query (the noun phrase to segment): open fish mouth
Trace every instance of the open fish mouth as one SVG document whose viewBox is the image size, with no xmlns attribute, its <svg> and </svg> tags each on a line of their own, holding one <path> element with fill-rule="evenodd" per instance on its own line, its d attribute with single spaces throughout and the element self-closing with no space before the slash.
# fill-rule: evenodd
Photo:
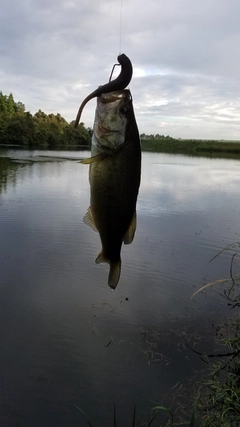
<svg viewBox="0 0 240 427">
<path fill-rule="evenodd" d="M 112 149 L 114 150 L 122 144 L 124 143 L 127 123 L 127 118 L 125 111 L 127 108 L 129 100 L 131 100 L 130 93 L 128 90 L 124 90 L 116 93 L 102 94 L 97 100 L 97 106 L 95 116 L 93 132 L 94 134 L 94 139 L 92 142 L 93 146 L 95 142 L 99 146 L 105 147 L 107 150 Z"/>
<path fill-rule="evenodd" d="M 117 91 L 106 93 L 104 93 L 100 95 L 101 99 L 101 101 L 103 104 L 108 103 L 119 101 L 125 97 L 126 97 L 127 93 L 129 92 L 125 90 L 120 90 L 122 91 Z"/>
</svg>

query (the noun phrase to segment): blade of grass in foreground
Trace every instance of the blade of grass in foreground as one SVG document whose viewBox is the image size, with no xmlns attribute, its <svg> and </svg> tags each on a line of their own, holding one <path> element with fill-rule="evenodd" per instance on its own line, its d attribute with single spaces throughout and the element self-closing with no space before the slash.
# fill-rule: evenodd
<svg viewBox="0 0 240 427">
<path fill-rule="evenodd" d="M 194 423 L 195 423 L 196 416 L 198 405 L 198 404 L 200 397 L 200 391 L 198 391 L 198 393 L 194 402 L 193 410 L 191 416 L 190 423 L 189 427 L 194 427 Z"/>
<path fill-rule="evenodd" d="M 153 408 L 152 407 L 152 411 L 156 410 L 159 411 L 159 410 L 167 412 L 171 417 L 172 423 L 173 421 L 173 415 L 172 411 L 168 408 L 163 406 L 157 406 Z"/>
<path fill-rule="evenodd" d="M 229 279 L 221 279 L 217 280 L 213 282 L 211 282 L 205 285 L 199 289 L 191 296 L 190 300 L 194 298 L 194 296 L 195 296 L 200 292 L 205 289 L 215 284 L 224 282 L 228 282 L 231 280 Z"/>
<path fill-rule="evenodd" d="M 136 406 L 135 404 L 134 409 L 133 418 L 132 427 L 135 427 L 136 415 Z"/>
<path fill-rule="evenodd" d="M 149 427 L 155 418 L 156 418 L 157 414 L 157 412 L 151 419 L 147 425 L 146 427 Z"/>
<path fill-rule="evenodd" d="M 115 402 L 114 405 L 114 427 L 118 426 L 117 425 L 116 420 L 116 411 Z"/>
<path fill-rule="evenodd" d="M 93 427 L 92 421 L 91 420 L 87 414 L 80 408 L 76 405 L 74 406 L 86 417 L 88 425 L 91 427 Z"/>
<path fill-rule="evenodd" d="M 223 252 L 226 250 L 227 250 L 233 247 L 237 244 L 240 246 L 240 242 L 235 242 L 227 246 L 218 252 L 210 261 L 211 262 L 215 259 Z"/>
</svg>

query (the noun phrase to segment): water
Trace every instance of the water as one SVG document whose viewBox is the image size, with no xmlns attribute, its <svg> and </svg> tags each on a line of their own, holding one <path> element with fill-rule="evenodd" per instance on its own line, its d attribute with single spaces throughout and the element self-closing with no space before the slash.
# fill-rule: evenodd
<svg viewBox="0 0 240 427">
<path fill-rule="evenodd" d="M 193 383 L 201 378 L 205 364 L 186 346 L 186 342 L 199 351 L 211 352 L 215 349 L 214 326 L 220 320 L 230 316 L 226 300 L 222 295 L 228 284 L 219 283 L 200 293 L 191 301 L 191 295 L 199 288 L 209 282 L 229 277 L 229 268 L 233 251 L 225 252 L 213 262 L 208 262 L 219 250 L 240 239 L 240 204 L 239 200 L 240 160 L 211 159 L 154 153 L 143 153 L 142 180 L 137 209 L 138 226 L 134 242 L 122 248 L 122 274 L 117 289 L 113 291 L 107 286 L 108 266 L 93 263 L 100 250 L 99 236 L 83 223 L 82 219 L 89 205 L 88 166 L 79 164 L 75 159 L 88 156 L 87 152 L 46 152 L 0 149 L 0 335 L 1 339 L 0 364 L 0 425 L 6 427 L 16 425 L 18 419 L 22 427 L 40 426 L 76 427 L 88 425 L 78 406 L 89 415 L 95 426 L 113 425 L 113 405 L 116 404 L 119 425 L 129 425 L 135 403 L 137 408 L 139 420 L 146 421 L 150 409 L 157 404 L 170 404 L 179 386 L 191 395 Z"/>
</svg>

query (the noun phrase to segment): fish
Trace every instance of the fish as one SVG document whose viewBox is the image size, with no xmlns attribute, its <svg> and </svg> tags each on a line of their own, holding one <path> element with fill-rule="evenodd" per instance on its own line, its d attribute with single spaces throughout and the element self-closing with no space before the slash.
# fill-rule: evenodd
<svg viewBox="0 0 240 427">
<path fill-rule="evenodd" d="M 91 157 L 80 162 L 84 164 L 89 164 L 90 205 L 83 219 L 84 223 L 99 233 L 102 245 L 102 249 L 94 262 L 99 263 L 108 263 L 110 267 L 108 282 L 110 288 L 115 289 L 119 281 L 121 272 L 121 252 L 122 244 L 129 244 L 133 241 L 136 229 L 136 206 L 141 177 L 141 144 L 133 107 L 132 95 L 129 89 L 122 89 L 122 85 L 118 91 L 119 84 L 110 86 L 110 92 L 105 84 L 104 92 L 98 93 L 91 147 Z"/>
</svg>

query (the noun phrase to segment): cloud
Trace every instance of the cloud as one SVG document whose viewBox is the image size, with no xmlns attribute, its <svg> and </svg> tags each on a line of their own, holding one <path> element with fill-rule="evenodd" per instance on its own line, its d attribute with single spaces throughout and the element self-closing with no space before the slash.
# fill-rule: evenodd
<svg viewBox="0 0 240 427">
<path fill-rule="evenodd" d="M 153 0 L 122 0 L 122 24 L 120 28 L 120 1 L 101 0 L 83 1 L 69 0 L 51 1 L 23 0 L 17 3 L 12 0 L 3 0 L 0 17 L 0 36 L 2 41 L 0 49 L 0 89 L 5 93 L 13 92 L 15 98 L 25 103 L 27 109 L 34 113 L 40 108 L 48 113 L 57 111 L 70 121 L 74 119 L 80 102 L 94 89 L 107 82 L 113 65 L 120 50 L 124 52 L 131 58 L 134 68 L 134 76 L 130 86 L 133 94 L 135 110 L 140 132 L 169 134 L 176 137 L 186 137 L 240 139 L 240 124 L 238 118 L 240 111 L 239 83 L 240 67 L 240 59 L 237 53 L 240 42 L 240 30 L 238 20 L 240 4 L 237 0 L 204 0 L 199 3 L 188 0 L 179 1 Z M 94 100 L 84 109 L 83 120 L 87 126 L 92 126 L 95 106 Z"/>
</svg>

